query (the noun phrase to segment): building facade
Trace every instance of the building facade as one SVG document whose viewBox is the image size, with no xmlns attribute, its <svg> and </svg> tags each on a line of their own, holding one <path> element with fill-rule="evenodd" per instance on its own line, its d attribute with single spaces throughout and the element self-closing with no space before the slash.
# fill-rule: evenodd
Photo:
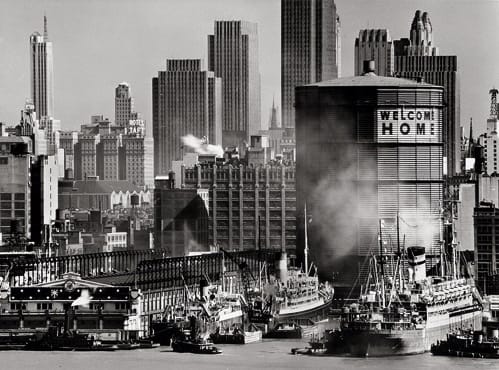
<svg viewBox="0 0 499 370">
<path fill-rule="evenodd" d="M 53 57 L 52 42 L 48 39 L 47 18 L 44 16 L 44 31 L 43 35 L 37 32 L 33 33 L 30 37 L 30 54 L 31 98 L 33 103 L 38 117 L 54 117 L 54 87 L 53 64 Z"/>
<path fill-rule="evenodd" d="M 17 236 L 27 238 L 31 238 L 31 192 L 32 190 L 31 181 L 32 142 L 28 137 L 9 136 L 7 137 L 0 137 L 0 180 L 0 232 L 2 233 L 4 245 L 7 241 L 7 238 Z"/>
<path fill-rule="evenodd" d="M 71 169 L 74 174 L 75 166 L 75 151 L 74 153 L 75 146 L 78 141 L 78 132 L 74 131 L 61 131 L 59 134 L 59 148 L 64 149 L 64 170 Z"/>
<path fill-rule="evenodd" d="M 394 44 L 387 29 L 365 29 L 360 31 L 358 36 L 355 41 L 355 60 L 354 73 L 357 77 L 363 73 L 363 69 L 364 61 L 369 60 L 375 60 L 375 73 L 380 76 L 393 76 L 394 70 Z"/>
<path fill-rule="evenodd" d="M 258 133 L 261 128 L 260 87 L 260 80 L 258 46 L 258 37 L 257 24 L 244 21 L 215 21 L 214 34 L 208 36 L 208 70 L 214 72 L 216 77 L 221 77 L 222 111 L 222 138 L 224 147 L 231 146 L 239 147 L 244 141 L 249 142 L 250 135 Z"/>
<path fill-rule="evenodd" d="M 160 71 L 157 77 L 153 77 L 153 126 L 155 175 L 166 175 L 171 170 L 172 161 L 182 159 L 184 152 L 189 149 L 183 145 L 181 138 L 189 134 L 200 138 L 205 137 L 211 144 L 222 145 L 222 87 L 220 78 L 215 77 L 214 72 L 204 71 L 202 67 L 202 61 L 198 59 L 184 60 L 178 60 L 168 59 L 166 63 L 166 71 Z"/>
<path fill-rule="evenodd" d="M 411 24 L 410 40 L 398 41 L 404 46 L 396 48 L 395 65 L 395 75 L 399 77 L 417 80 L 422 79 L 426 82 L 444 87 L 444 98 L 445 104 L 443 110 L 443 133 L 445 165 L 445 173 L 450 176 L 461 172 L 460 150 L 460 83 L 457 56 L 440 56 L 438 49 L 434 45 L 431 22 L 428 13 L 423 13 L 418 10 Z"/>
<path fill-rule="evenodd" d="M 172 178 L 158 177 L 155 182 L 154 197 L 154 241 L 156 249 L 165 249 L 169 251 L 171 256 L 178 257 L 187 255 L 191 252 L 196 252 L 209 251 L 208 224 L 209 224 L 207 203 L 208 205 L 208 190 L 204 189 L 175 189 L 173 175 Z"/>
<path fill-rule="evenodd" d="M 295 87 L 330 79 L 337 78 L 341 73 L 341 62 L 340 21 L 334 0 L 281 0 L 281 60 L 282 128 L 295 128 L 294 102 L 295 98 Z"/>
<path fill-rule="evenodd" d="M 475 246 L 475 278 L 478 286 L 484 293 L 488 291 L 487 286 L 493 281 L 493 277 L 498 275 L 499 265 L 499 209 L 492 203 L 484 202 L 474 209 Z M 499 290 L 494 293 L 499 293 Z"/>
<path fill-rule="evenodd" d="M 122 135 L 106 134 L 100 136 L 100 142 L 96 146 L 96 175 L 102 180 L 119 180 L 119 149 L 122 144 Z"/>
<path fill-rule="evenodd" d="M 100 134 L 94 135 L 90 134 L 78 133 L 78 142 L 74 145 L 75 161 L 74 178 L 78 180 L 83 180 L 89 177 L 97 176 L 97 150 L 100 139 Z"/>
<path fill-rule="evenodd" d="M 234 167 L 229 164 L 218 165 L 212 164 L 200 164 L 192 168 L 181 167 L 179 180 L 183 189 L 207 189 L 209 197 L 208 203 L 209 223 L 209 244 L 215 246 L 219 246 L 228 250 L 250 250 L 259 248 L 263 249 L 284 250 L 294 254 L 296 247 L 296 221 L 295 166 L 244 166 Z"/>
<path fill-rule="evenodd" d="M 427 266 L 435 265 L 439 256 L 442 237 L 441 205 L 443 188 L 442 161 L 442 114 L 443 96 L 441 87 L 403 79 L 375 76 L 373 67 L 371 63 L 362 76 L 342 78 L 297 88 L 296 114 L 297 122 L 297 203 L 299 252 L 304 250 L 303 216 L 305 205 L 313 220 L 309 227 L 309 244 L 312 257 L 322 271 L 338 273 L 338 280 L 351 287 L 356 279 L 366 277 L 368 266 L 363 262 L 372 254 L 380 254 L 378 234 L 382 233 L 385 252 L 393 256 L 398 252 L 397 227 L 406 248 L 417 245 L 426 247 Z"/>
</svg>

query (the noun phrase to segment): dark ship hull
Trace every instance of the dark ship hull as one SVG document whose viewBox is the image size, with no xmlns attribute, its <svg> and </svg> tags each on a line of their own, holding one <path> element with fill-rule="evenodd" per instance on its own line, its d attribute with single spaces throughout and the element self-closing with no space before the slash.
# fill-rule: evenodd
<svg viewBox="0 0 499 370">
<path fill-rule="evenodd" d="M 383 329 L 342 327 L 341 332 L 337 331 L 330 333 L 326 344 L 328 353 L 335 354 L 348 354 L 352 356 L 363 357 L 391 356 L 402 355 L 411 355 L 418 354 L 430 351 L 432 344 L 445 339 L 450 330 L 467 329 L 473 327 L 477 329 L 481 328 L 481 311 L 477 310 L 476 311 L 450 316 L 447 314 L 443 314 L 439 317 L 435 316 L 428 322 L 419 328 Z"/>
</svg>

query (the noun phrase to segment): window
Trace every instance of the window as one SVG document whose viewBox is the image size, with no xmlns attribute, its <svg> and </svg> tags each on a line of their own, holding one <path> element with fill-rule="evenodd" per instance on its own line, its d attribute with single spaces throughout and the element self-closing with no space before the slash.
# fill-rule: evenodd
<svg viewBox="0 0 499 370">
<path fill-rule="evenodd" d="M 11 199 L 11 194 L 9 193 L 1 193 L 0 196 L 0 200 L 4 201 L 7 200 L 5 201 L 10 201 Z"/>
<path fill-rule="evenodd" d="M 8 157 L 0 157 L 0 165 L 7 165 L 8 163 Z"/>
</svg>

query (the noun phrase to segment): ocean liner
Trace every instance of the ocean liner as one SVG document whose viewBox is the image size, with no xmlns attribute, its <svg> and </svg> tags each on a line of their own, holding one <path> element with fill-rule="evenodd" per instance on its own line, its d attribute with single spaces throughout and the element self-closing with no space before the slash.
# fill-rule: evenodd
<svg viewBox="0 0 499 370">
<path fill-rule="evenodd" d="M 279 261 L 279 276 L 264 284 L 263 292 L 254 292 L 250 298 L 249 320 L 253 322 L 266 323 L 273 319 L 274 324 L 290 322 L 301 323 L 308 323 L 322 319 L 326 317 L 334 295 L 334 289 L 326 282 L 320 284 L 316 267 L 308 263 L 307 213 L 305 207 L 305 232 L 304 269 L 297 267 L 289 267 L 285 251 L 281 252 L 281 257 Z"/>
<path fill-rule="evenodd" d="M 456 267 L 449 276 L 426 276 L 425 247 L 407 247 L 406 257 L 408 268 L 407 274 L 403 273 L 403 258 L 399 258 L 393 278 L 388 278 L 377 270 L 384 263 L 373 256 L 370 260 L 369 277 L 358 302 L 343 308 L 340 326 L 341 330 L 328 332 L 327 347 L 330 353 L 346 352 L 354 356 L 376 356 L 405 355 L 422 353 L 430 350 L 432 344 L 445 339 L 450 331 L 461 329 L 481 330 L 482 312 L 481 298 L 472 280 L 457 277 Z"/>
</svg>

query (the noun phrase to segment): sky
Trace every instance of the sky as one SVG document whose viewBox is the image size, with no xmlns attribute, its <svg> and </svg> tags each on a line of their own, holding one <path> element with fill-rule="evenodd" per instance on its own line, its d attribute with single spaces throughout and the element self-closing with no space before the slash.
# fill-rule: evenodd
<svg viewBox="0 0 499 370">
<path fill-rule="evenodd" d="M 88 123 L 91 115 L 102 114 L 114 121 L 114 90 L 118 83 L 125 81 L 130 84 L 135 101 L 135 110 L 141 113 L 150 126 L 152 106 L 151 79 L 164 69 L 166 58 L 201 58 L 206 61 L 208 34 L 212 33 L 215 20 L 246 20 L 258 23 L 262 105 L 262 120 L 267 124 L 273 97 L 280 106 L 280 0 L 0 0 L 0 120 L 10 125 L 17 124 L 25 101 L 30 96 L 29 77 L 29 35 L 36 31 L 43 32 L 43 14 L 48 16 L 48 30 L 54 51 L 55 118 L 60 119 L 64 130 L 77 129 L 81 124 Z M 440 49 L 440 55 L 457 55 L 461 78 L 461 122 L 466 128 L 472 116 L 475 133 L 483 131 L 489 110 L 489 88 L 499 87 L 499 0 L 335 0 L 341 21 L 342 63 L 342 77 L 353 74 L 354 40 L 361 28 L 388 28 L 393 39 L 408 37 L 411 22 L 417 8 L 428 12 L 432 21 L 434 42 Z"/>
</svg>

